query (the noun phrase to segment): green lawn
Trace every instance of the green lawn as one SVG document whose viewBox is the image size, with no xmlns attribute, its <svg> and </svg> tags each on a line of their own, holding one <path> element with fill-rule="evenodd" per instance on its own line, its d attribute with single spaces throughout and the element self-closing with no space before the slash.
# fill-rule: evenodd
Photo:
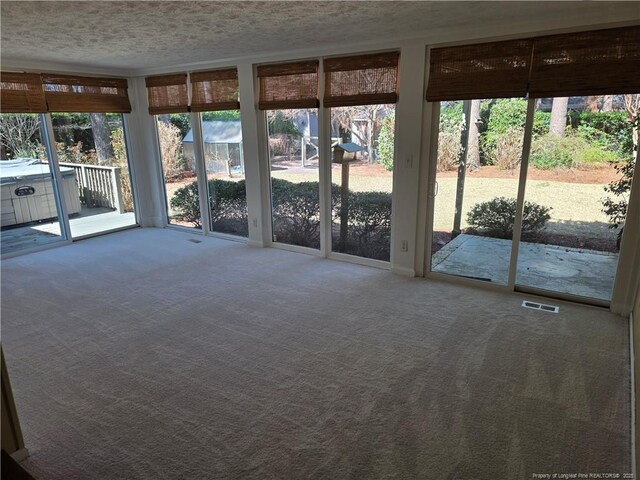
<svg viewBox="0 0 640 480">
<path fill-rule="evenodd" d="M 605 195 L 604 184 L 581 184 L 535 180 L 531 180 L 527 182 L 526 199 L 552 208 L 550 221 L 547 228 L 550 233 L 599 238 L 615 238 L 615 233 L 608 229 L 608 219 L 602 212 L 601 198 Z M 467 227 L 466 214 L 474 204 L 492 199 L 497 196 L 516 197 L 518 182 L 518 178 L 513 179 L 493 178 L 467 178 L 465 186 L 462 221 L 462 228 Z M 435 230 L 451 231 L 453 221 L 456 183 L 457 179 L 452 177 L 438 179 L 438 193 L 435 206 Z M 350 189 L 354 191 L 383 191 L 390 192 L 392 188 L 392 175 L 372 177 L 352 175 L 350 179 Z M 283 171 L 272 171 L 273 177 L 296 182 L 318 180 L 317 172 L 300 174 Z M 339 169 L 333 169 L 334 181 L 339 179 Z"/>
</svg>

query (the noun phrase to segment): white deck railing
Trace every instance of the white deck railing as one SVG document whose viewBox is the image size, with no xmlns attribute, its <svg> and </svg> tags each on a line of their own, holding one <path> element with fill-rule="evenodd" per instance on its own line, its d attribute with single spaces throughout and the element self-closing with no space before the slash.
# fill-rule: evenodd
<svg viewBox="0 0 640 480">
<path fill-rule="evenodd" d="M 75 170 L 79 197 L 82 204 L 88 207 L 104 207 L 116 209 L 120 213 L 124 213 L 119 167 L 112 167 L 61 162 L 60 166 L 73 168 Z"/>
</svg>

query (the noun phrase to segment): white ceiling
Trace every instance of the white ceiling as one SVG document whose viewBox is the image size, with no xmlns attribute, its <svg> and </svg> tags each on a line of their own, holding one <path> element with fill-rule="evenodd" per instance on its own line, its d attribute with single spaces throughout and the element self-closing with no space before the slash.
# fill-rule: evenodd
<svg viewBox="0 0 640 480">
<path fill-rule="evenodd" d="M 50 69 L 139 74 L 162 70 L 173 66 L 247 58 L 255 58 L 276 52 L 302 51 L 352 44 L 376 43 L 421 37 L 435 42 L 539 31 L 593 24 L 640 21 L 640 9 L 637 2 L 443 2 L 411 1 L 297 1 L 239 2 L 235 1 L 137 2 L 58 2 L 5 1 L 1 1 L 1 58 L 3 68 Z"/>
</svg>

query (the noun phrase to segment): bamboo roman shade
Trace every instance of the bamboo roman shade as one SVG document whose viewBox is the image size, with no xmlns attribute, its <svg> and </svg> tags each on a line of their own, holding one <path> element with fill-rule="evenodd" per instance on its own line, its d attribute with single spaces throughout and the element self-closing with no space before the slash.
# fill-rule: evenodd
<svg viewBox="0 0 640 480">
<path fill-rule="evenodd" d="M 333 107 L 378 104 L 396 103 L 398 96 L 398 52 L 387 52 L 389 53 L 374 54 L 324 59 L 323 63 L 325 79 L 324 107 Z"/>
<path fill-rule="evenodd" d="M 182 113 L 189 111 L 189 101 L 187 77 L 186 73 L 165 75 L 149 77 L 145 79 L 147 88 L 149 108 L 149 113 L 153 115 L 157 114 Z"/>
<path fill-rule="evenodd" d="M 0 113 L 43 113 L 47 112 L 47 107 L 40 74 L 20 73 L 3 73 L 0 74 Z"/>
<path fill-rule="evenodd" d="M 212 71 L 191 73 L 190 78 L 192 89 L 191 111 L 195 112 L 225 110 L 236 110 L 240 108 L 238 97 L 238 89 L 239 91 L 237 68 L 232 69 L 218 70 Z"/>
<path fill-rule="evenodd" d="M 496 42 L 472 45 L 438 48 L 431 49 L 429 77 L 426 99 L 430 101 L 457 100 L 492 98 L 522 97 L 526 95 L 531 64 L 532 40 L 513 40 L 515 41 Z"/>
<path fill-rule="evenodd" d="M 42 83 L 49 112 L 74 112 L 97 113 L 131 113 L 131 107 L 127 92 L 128 85 L 125 79 L 73 76 L 69 75 L 60 75 L 42 74 Z"/>
<path fill-rule="evenodd" d="M 260 81 L 260 91 L 259 106 L 260 110 L 277 109 L 313 108 L 319 107 L 318 92 L 318 61 L 306 61 L 284 64 L 260 66 L 256 70 Z"/>
<path fill-rule="evenodd" d="M 452 47 L 436 48 L 431 50 L 430 71 L 426 98 L 430 101 L 459 100 L 529 96 L 533 98 L 547 97 L 633 93 L 640 92 L 640 27 L 618 28 L 547 36 L 535 38 Z"/>
<path fill-rule="evenodd" d="M 529 95 L 534 98 L 564 96 L 635 93 L 640 92 L 640 26 L 547 36 L 534 39 L 533 58 L 529 89 Z"/>
</svg>

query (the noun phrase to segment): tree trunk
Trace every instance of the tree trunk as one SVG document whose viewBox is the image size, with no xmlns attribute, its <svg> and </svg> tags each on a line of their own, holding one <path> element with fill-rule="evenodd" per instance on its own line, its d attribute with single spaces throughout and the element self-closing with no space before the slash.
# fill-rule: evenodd
<svg viewBox="0 0 640 480">
<path fill-rule="evenodd" d="M 368 164 L 372 164 L 376 161 L 374 160 L 373 129 L 373 122 L 370 117 L 367 121 L 367 144 Z"/>
<path fill-rule="evenodd" d="M 92 129 L 98 162 L 101 165 L 112 164 L 114 157 L 114 152 L 112 147 L 108 122 L 106 114 L 102 113 L 90 113 L 90 121 Z"/>
<path fill-rule="evenodd" d="M 609 112 L 613 111 L 613 96 L 611 95 L 605 95 L 603 99 L 602 113 L 603 112 Z"/>
<path fill-rule="evenodd" d="M 599 112 L 599 103 L 601 96 L 588 96 L 586 102 L 586 108 L 591 112 L 595 113 Z"/>
<path fill-rule="evenodd" d="M 472 171 L 480 167 L 480 151 L 479 138 L 480 140 L 478 124 L 480 120 L 480 100 L 472 100 L 470 107 L 470 122 L 468 128 L 467 166 L 467 168 Z"/>
<path fill-rule="evenodd" d="M 553 99 L 550 126 L 550 133 L 554 134 L 561 137 L 564 136 L 566 124 L 566 120 L 568 108 L 568 97 L 557 97 Z"/>
</svg>

